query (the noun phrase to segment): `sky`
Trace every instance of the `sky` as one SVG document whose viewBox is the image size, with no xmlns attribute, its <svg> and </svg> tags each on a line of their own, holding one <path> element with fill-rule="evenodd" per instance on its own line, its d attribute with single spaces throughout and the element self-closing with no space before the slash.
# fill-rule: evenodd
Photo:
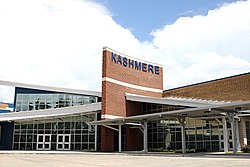
<svg viewBox="0 0 250 167">
<path fill-rule="evenodd" d="M 162 64 L 164 69 L 164 89 L 168 89 L 243 73 L 250 71 L 250 1 L 218 0 L 188 0 L 148 0 L 142 1 L 120 0 L 6 0 L 0 0 L 0 80 L 19 82 L 42 85 L 91 90 L 101 91 L 102 48 L 106 46 L 130 56 Z M 0 86 L 0 101 L 13 102 L 13 87 Z"/>
<path fill-rule="evenodd" d="M 127 28 L 132 32 L 135 37 L 141 41 L 147 40 L 151 40 L 154 38 L 151 34 L 152 30 L 160 28 L 167 24 L 172 24 L 180 17 L 191 17 L 197 15 L 207 15 L 207 13 L 210 9 L 214 9 L 220 7 L 226 3 L 236 2 L 236 0 L 156 0 L 158 1 L 152 0 L 142 0 L 144 1 L 138 0 L 97 0 L 95 1 L 105 6 L 110 12 L 114 21 L 126 28 Z"/>
</svg>

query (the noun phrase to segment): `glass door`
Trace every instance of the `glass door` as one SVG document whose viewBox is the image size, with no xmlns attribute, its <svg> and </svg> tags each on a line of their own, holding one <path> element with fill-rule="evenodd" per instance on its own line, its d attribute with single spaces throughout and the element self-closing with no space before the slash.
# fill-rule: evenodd
<svg viewBox="0 0 250 167">
<path fill-rule="evenodd" d="M 37 137 L 37 150 L 50 150 L 51 148 L 51 135 L 49 134 L 38 134 Z"/>
<path fill-rule="evenodd" d="M 58 134 L 57 137 L 57 150 L 70 150 L 70 134 Z"/>
</svg>

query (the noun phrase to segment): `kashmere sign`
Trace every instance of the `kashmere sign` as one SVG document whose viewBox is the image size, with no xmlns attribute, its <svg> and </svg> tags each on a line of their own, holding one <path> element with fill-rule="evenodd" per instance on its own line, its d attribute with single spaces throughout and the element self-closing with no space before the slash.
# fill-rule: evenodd
<svg viewBox="0 0 250 167">
<path fill-rule="evenodd" d="M 159 75 L 160 73 L 160 66 L 154 65 L 140 61 L 132 59 L 133 58 L 128 58 L 124 56 L 124 57 L 116 53 L 112 52 L 111 60 L 113 63 L 118 64 L 127 68 L 129 68 L 144 72 L 155 74 Z"/>
</svg>

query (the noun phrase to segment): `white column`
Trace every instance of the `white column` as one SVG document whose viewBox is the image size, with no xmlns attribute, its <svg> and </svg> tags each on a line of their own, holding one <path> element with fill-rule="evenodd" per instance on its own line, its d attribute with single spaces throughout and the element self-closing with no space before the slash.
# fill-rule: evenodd
<svg viewBox="0 0 250 167">
<path fill-rule="evenodd" d="M 148 137 L 147 132 L 147 125 L 148 121 L 144 121 L 143 123 L 144 135 L 143 140 L 144 138 L 144 152 L 148 152 L 148 146 L 147 135 Z"/>
<path fill-rule="evenodd" d="M 236 120 L 236 128 L 237 142 L 237 151 L 240 151 L 241 149 L 240 141 L 239 130 L 239 122 L 240 121 Z"/>
<path fill-rule="evenodd" d="M 119 152 L 123 151 L 122 150 L 122 125 L 119 125 Z"/>
<path fill-rule="evenodd" d="M 231 126 L 232 134 L 233 148 L 233 154 L 236 154 L 237 153 L 237 149 L 236 142 L 237 144 L 236 133 L 236 128 L 235 124 L 234 113 L 232 113 L 231 115 L 230 113 L 231 121 Z"/>
<path fill-rule="evenodd" d="M 221 132 L 219 128 L 219 135 L 218 133 L 219 143 L 219 150 L 221 151 L 222 150 L 221 143 Z"/>
<path fill-rule="evenodd" d="M 185 154 L 186 152 L 186 148 L 185 135 L 185 122 L 184 119 L 181 123 L 182 127 L 181 125 L 182 135 L 182 153 Z"/>
<path fill-rule="evenodd" d="M 98 127 L 98 125 L 95 125 L 95 151 L 97 151 L 97 147 L 98 139 L 97 141 L 98 135 L 98 131 L 97 133 Z M 98 117 L 97 114 L 97 112 L 95 115 L 96 119 L 95 120 L 99 119 L 96 117 Z M 96 98 L 96 100 L 97 100 L 97 99 Z"/>
<path fill-rule="evenodd" d="M 223 136 L 224 150 L 225 153 L 228 152 L 228 141 L 227 126 L 226 117 L 224 117 L 222 118 L 223 126 Z"/>
</svg>

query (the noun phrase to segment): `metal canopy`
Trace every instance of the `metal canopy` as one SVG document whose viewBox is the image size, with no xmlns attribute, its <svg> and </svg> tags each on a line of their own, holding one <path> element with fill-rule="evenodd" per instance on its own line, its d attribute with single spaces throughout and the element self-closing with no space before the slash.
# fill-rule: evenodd
<svg viewBox="0 0 250 167">
<path fill-rule="evenodd" d="M 6 113 L 0 114 L 0 122 L 7 121 L 23 120 L 27 119 L 31 119 L 49 117 L 62 116 L 66 115 L 81 114 L 85 114 L 93 112 L 99 112 L 101 109 L 101 102 L 97 103 L 87 104 L 86 105 L 78 106 L 66 107 L 62 108 L 50 109 L 42 110 L 28 111 L 16 112 Z"/>
<path fill-rule="evenodd" d="M 138 95 L 127 93 L 126 94 L 126 100 L 131 101 L 141 102 L 158 104 L 167 105 L 185 106 L 190 107 L 202 107 L 212 105 L 222 104 L 226 104 L 230 102 L 219 101 L 205 100 L 190 99 L 184 98 L 175 98 L 171 97 L 161 98 L 151 97 Z"/>
<path fill-rule="evenodd" d="M 236 110 L 238 109 L 242 110 L 241 111 L 250 109 L 250 101 L 243 101 L 239 102 L 235 102 L 223 104 L 214 105 L 210 105 L 205 107 L 194 108 L 190 108 L 181 110 L 169 111 L 158 113 L 147 114 L 132 116 L 121 118 L 105 120 L 90 122 L 88 124 L 103 125 L 122 124 L 132 122 L 136 122 L 136 121 L 140 122 L 144 120 L 155 120 L 164 119 L 164 117 L 171 117 L 175 118 L 186 117 L 202 117 L 221 116 L 225 116 L 226 112 L 227 113 L 241 112 Z"/>
<path fill-rule="evenodd" d="M 177 118 L 181 125 L 182 143 L 182 153 L 184 154 L 186 153 L 185 128 L 185 117 L 203 117 L 208 118 L 215 117 L 219 118 L 221 116 L 224 121 L 223 125 L 226 124 L 225 118 L 227 117 L 232 120 L 231 122 L 233 141 L 233 153 L 235 154 L 237 151 L 237 137 L 236 139 L 237 130 L 235 122 L 235 116 L 243 110 L 250 110 L 250 101 L 241 101 L 243 102 L 238 102 L 222 104 L 213 105 L 209 105 L 205 107 L 191 108 L 180 110 L 170 111 L 158 113 L 147 114 L 127 117 L 115 119 L 105 120 L 89 122 L 88 124 L 99 125 L 111 128 L 113 127 L 107 125 L 119 125 L 119 152 L 121 152 L 121 126 L 127 124 L 133 124 L 135 126 L 140 126 L 142 130 L 143 134 L 143 146 L 144 152 L 148 152 L 147 129 L 147 125 L 148 121 L 161 119 L 168 118 Z M 226 127 L 223 128 L 223 134 L 227 131 Z M 227 149 L 224 145 L 224 151 L 227 152 Z M 226 138 L 224 138 L 224 143 L 227 143 Z M 139 125 L 135 125 L 136 121 Z"/>
<path fill-rule="evenodd" d="M 13 82 L 0 80 L 0 85 L 3 85 L 17 87 L 33 89 L 36 89 L 49 91 L 58 92 L 71 93 L 76 94 L 89 95 L 94 96 L 101 97 L 101 92 L 93 91 L 83 90 L 77 89 L 63 88 L 59 87 L 43 86 L 39 85 L 27 84 L 17 82 Z"/>
</svg>

